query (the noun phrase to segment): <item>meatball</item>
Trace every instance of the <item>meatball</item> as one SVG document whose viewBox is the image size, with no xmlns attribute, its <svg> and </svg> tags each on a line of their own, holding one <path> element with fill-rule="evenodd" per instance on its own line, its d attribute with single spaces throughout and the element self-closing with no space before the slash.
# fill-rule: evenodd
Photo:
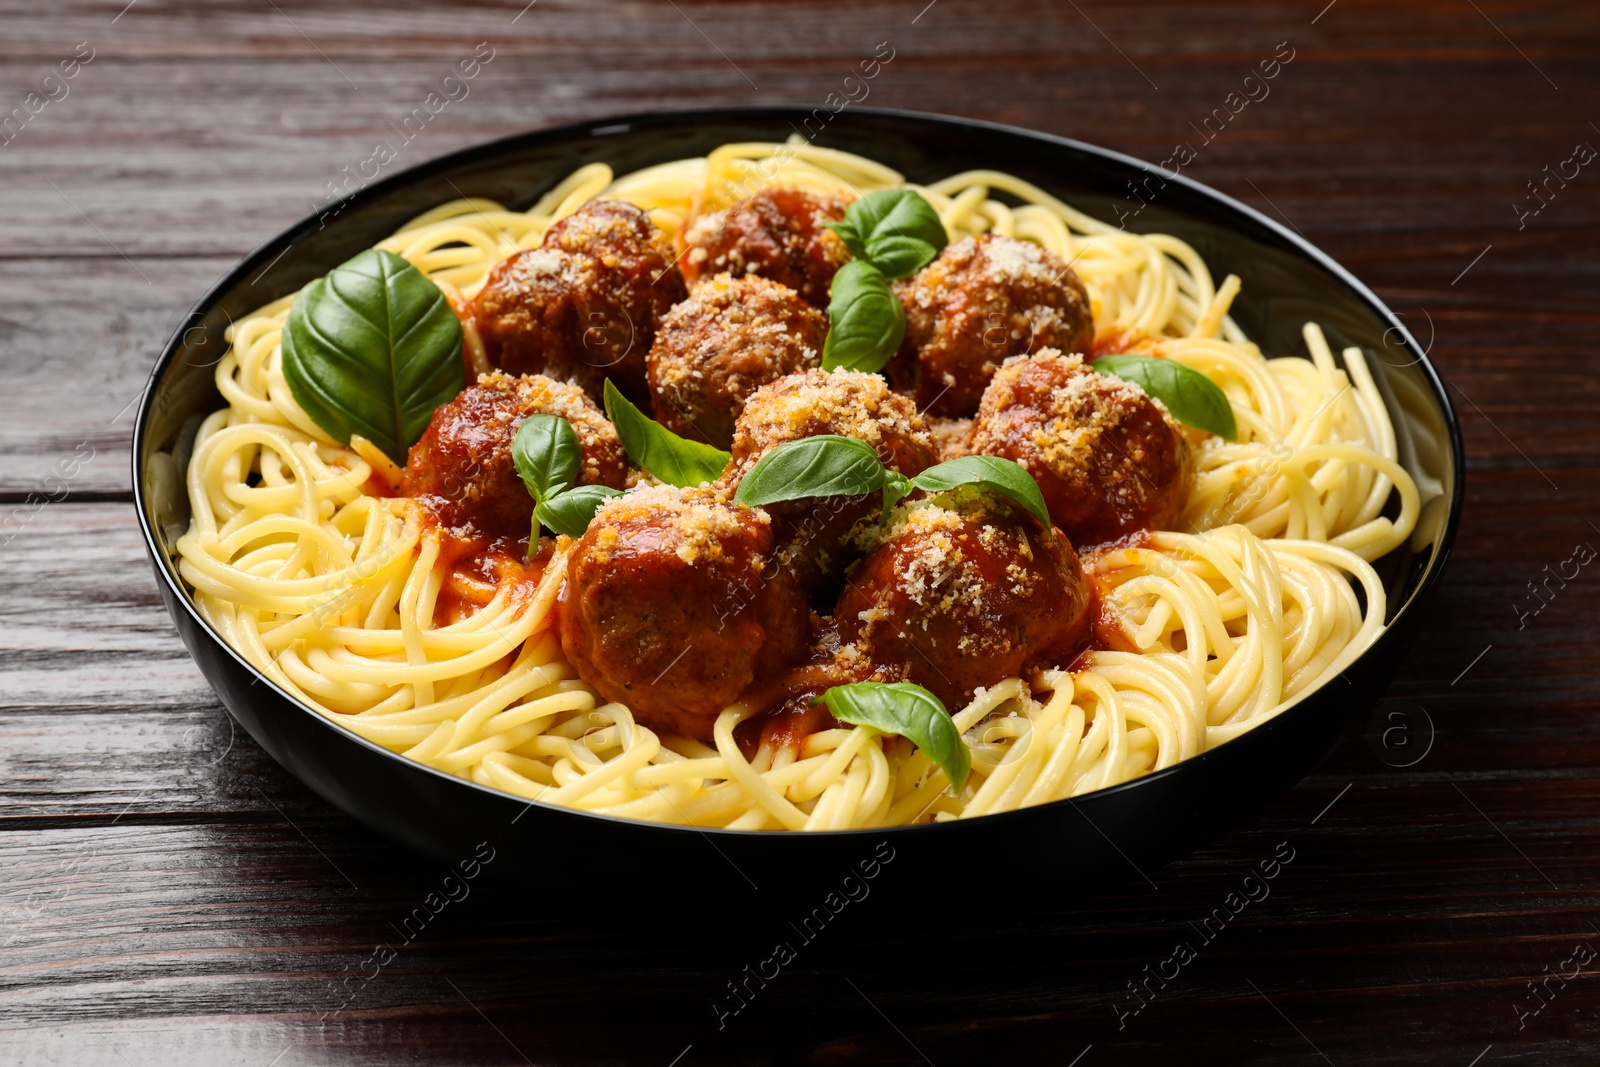
<svg viewBox="0 0 1600 1067">
<path fill-rule="evenodd" d="M 967 455 L 967 447 L 971 432 L 973 420 L 969 418 L 956 419 L 948 417 L 930 416 L 925 419 L 935 448 L 935 453 L 942 463 Z"/>
<path fill-rule="evenodd" d="M 807 437 L 830 434 L 856 438 L 874 446 L 885 466 L 912 477 L 933 464 L 933 452 L 925 422 L 908 399 L 891 391 L 879 375 L 848 371 L 811 370 L 787 376 L 760 389 L 748 401 L 735 427 L 730 468 L 738 478 L 765 453 L 780 444 Z"/>
<path fill-rule="evenodd" d="M 770 187 L 726 210 L 693 217 L 679 237 L 686 254 L 682 258 L 682 272 L 690 284 L 723 272 L 739 275 L 756 274 L 794 289 L 813 306 L 826 309 L 833 274 L 850 258 L 842 239 L 824 226 L 844 219 L 847 201 L 780 186 Z"/>
<path fill-rule="evenodd" d="M 767 679 L 796 661 L 805 652 L 810 612 L 793 578 L 771 565 L 774 541 L 765 512 L 732 504 L 717 490 L 657 486 L 633 491 L 604 505 L 571 551 L 566 578 L 557 606 L 557 625 L 564 654 L 582 676 L 607 699 L 626 704 L 640 723 L 661 734 L 710 741 L 716 717 L 755 681 Z"/>
<path fill-rule="evenodd" d="M 646 399 L 645 360 L 662 316 L 687 293 L 667 238 L 640 209 L 620 200 L 592 201 L 550 227 L 540 248 L 516 253 L 493 268 L 474 305 L 475 324 L 490 363 L 512 373 L 543 373 L 575 381 L 598 401 L 605 378 L 610 376 L 627 396 L 641 403 Z"/>
<path fill-rule="evenodd" d="M 737 423 L 732 444 L 732 460 L 724 479 L 733 487 L 768 450 L 787 442 L 811 436 L 834 434 L 859 439 L 873 446 L 886 467 L 910 477 L 936 463 L 932 442 L 922 419 L 908 399 L 891 391 L 880 376 L 855 372 L 811 370 L 783 378 L 759 390 L 749 399 Z M 830 603 L 846 566 L 856 554 L 846 542 L 846 534 L 862 519 L 880 513 L 882 496 L 876 494 L 787 501 L 767 506 L 780 545 L 779 564 L 794 573 L 808 593 L 820 603 Z"/>
<path fill-rule="evenodd" d="M 1164 408 L 1133 383 L 1098 373 L 1077 356 L 1048 350 L 1001 367 L 985 392 L 968 445 L 970 452 L 1009 458 L 1029 470 L 1038 483 L 1053 521 L 1079 546 L 1102 544 L 1144 528 L 1165 528 L 1183 511 L 1194 477 L 1194 462 L 1186 435 Z"/>
<path fill-rule="evenodd" d="M 1084 352 L 1093 339 L 1093 324 L 1088 294 L 1075 273 L 1055 254 L 1033 243 L 988 234 L 950 244 L 933 262 L 912 277 L 894 284 L 906 311 L 906 336 L 888 371 L 897 388 L 914 398 L 920 411 L 941 416 L 972 416 L 991 376 L 1006 359 L 1052 347 L 1071 352 Z"/>
<path fill-rule="evenodd" d="M 534 502 L 513 466 L 512 445 L 518 427 L 527 415 L 544 414 L 564 417 L 575 430 L 583 450 L 579 483 L 623 488 L 626 456 L 611 424 L 579 387 L 538 375 L 515 377 L 498 372 L 484 375 L 435 412 L 426 430 L 409 452 L 402 485 L 403 494 L 419 499 L 440 523 L 462 538 L 525 540 L 530 535 Z"/>
<path fill-rule="evenodd" d="M 1030 667 L 1063 664 L 1082 641 L 1088 622 L 1090 591 L 1079 560 L 1065 536 L 1047 537 L 1036 521 L 1000 498 L 968 490 L 898 506 L 875 548 L 855 566 L 834 613 L 843 639 L 854 644 L 880 669 L 903 672 L 904 677 L 933 691 L 953 711 L 967 704 L 975 688 L 991 686 Z"/>
<path fill-rule="evenodd" d="M 828 324 L 824 315 L 803 301 L 794 290 L 755 275 L 738 278 L 725 274 L 697 287 L 687 300 L 673 308 L 662 321 L 646 363 L 656 419 L 672 431 L 727 450 L 733 438 L 735 423 L 749 397 L 760 387 L 789 374 L 818 367 Z"/>
</svg>

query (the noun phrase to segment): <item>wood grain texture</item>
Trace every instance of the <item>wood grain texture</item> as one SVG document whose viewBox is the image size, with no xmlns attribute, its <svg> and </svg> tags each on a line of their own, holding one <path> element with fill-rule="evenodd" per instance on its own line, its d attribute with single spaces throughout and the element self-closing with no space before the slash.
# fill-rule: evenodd
<svg viewBox="0 0 1600 1067">
<path fill-rule="evenodd" d="M 38 1064 L 740 1063 L 1419 1064 L 1590 1064 L 1600 1058 L 1600 964 L 1548 982 L 1581 943 L 1600 950 L 1600 736 L 1592 636 L 1600 626 L 1600 571 L 1587 567 L 1534 616 L 1529 588 L 1582 542 L 1600 546 L 1600 443 L 1592 421 L 1600 399 L 1600 175 L 1587 168 L 1520 225 L 1513 204 L 1579 141 L 1600 142 L 1600 8 L 1566 3 L 1342 0 L 1044 4 L 793 2 L 330 5 L 86 0 L 48 6 L 0 3 L 0 118 L 81 41 L 96 57 L 0 153 L 0 775 L 0 1062 Z M 822 99 L 881 40 L 897 49 L 868 103 L 971 115 L 1062 133 L 1159 161 L 1181 140 L 1200 148 L 1187 172 L 1298 228 L 1379 291 L 1426 341 L 1458 404 L 1469 451 L 1468 500 L 1454 561 L 1427 630 L 1368 725 L 1285 798 L 1191 857 L 1116 885 L 1029 885 L 1005 901 L 964 896 L 958 871 L 938 887 L 882 882 L 721 1028 L 711 1004 L 785 932 L 759 899 L 709 901 L 700 915 L 653 915 L 648 884 L 577 900 L 484 876 L 409 939 L 404 925 L 447 872 L 350 825 L 235 732 L 166 621 L 128 504 L 128 406 L 180 316 L 234 260 L 303 214 L 343 165 L 363 158 L 457 60 L 486 40 L 496 53 L 470 91 L 403 151 L 400 165 L 530 127 L 649 108 Z M 1270 91 L 1208 142 L 1193 128 L 1285 40 L 1296 54 Z M 1295 859 L 1211 940 L 1196 928 L 1283 842 Z M 896 896 L 915 893 L 951 902 L 945 930 L 897 922 Z M 1140 1011 L 1132 990 L 1182 942 L 1196 954 Z"/>
</svg>

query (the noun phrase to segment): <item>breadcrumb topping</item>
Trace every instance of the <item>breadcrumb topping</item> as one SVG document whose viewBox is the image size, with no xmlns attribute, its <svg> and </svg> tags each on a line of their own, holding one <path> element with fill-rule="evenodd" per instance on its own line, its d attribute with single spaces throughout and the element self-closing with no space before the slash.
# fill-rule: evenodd
<svg viewBox="0 0 1600 1067">
<path fill-rule="evenodd" d="M 732 493 L 723 488 L 704 486 L 688 489 L 660 484 L 636 488 L 603 504 L 590 528 L 597 531 L 594 542 L 601 562 L 607 562 L 621 543 L 620 527 L 649 525 L 657 532 L 663 547 L 671 550 L 682 562 L 720 561 L 727 557 L 723 543 L 745 534 L 752 525 L 770 525 L 770 518 L 764 510 L 732 504 Z M 752 568 L 760 572 L 760 559 L 752 559 Z"/>
<path fill-rule="evenodd" d="M 983 624 L 983 620 L 997 611 L 997 596 L 1025 598 L 1033 594 L 1039 580 L 1030 539 L 1008 506 L 978 493 L 958 492 L 936 498 L 916 500 L 896 506 L 885 529 L 863 528 L 856 536 L 881 545 L 893 544 L 896 550 L 895 597 L 916 606 L 903 620 L 925 632 L 939 615 L 971 620 L 959 645 L 963 652 L 1003 648 L 1010 643 L 1010 635 Z M 883 608 L 875 606 L 857 613 L 869 644 L 872 628 L 891 617 Z M 1005 560 L 1003 582 L 996 584 L 983 565 L 984 561 Z"/>
<path fill-rule="evenodd" d="M 729 352 L 730 344 L 736 341 L 741 361 L 770 365 L 798 364 L 797 369 L 816 365 L 821 356 L 812 342 L 814 334 L 800 325 L 821 319 L 820 313 L 801 301 L 791 289 L 755 276 L 738 279 L 725 273 L 697 287 L 688 300 L 676 304 L 663 319 L 657 337 L 673 340 L 673 344 L 659 343 L 652 362 L 653 379 L 658 387 L 673 388 L 703 378 L 706 365 Z"/>
<path fill-rule="evenodd" d="M 609 203 L 601 201 L 588 204 L 564 218 L 555 233 L 554 244 L 568 251 L 588 251 L 593 245 L 636 241 L 641 227 L 639 218 L 632 217 L 635 212 L 618 208 L 615 202 Z M 620 261 L 614 251 L 606 250 L 598 258 L 609 267 L 616 267 Z M 631 210 L 633 205 L 621 201 Z"/>
<path fill-rule="evenodd" d="M 663 319 L 647 358 L 648 383 L 656 400 L 656 416 L 669 429 L 726 449 L 733 438 L 738 417 L 755 390 L 788 374 L 819 366 L 827 327 L 826 317 L 789 287 L 754 275 L 737 278 L 723 273 L 697 286 L 688 299 L 676 304 Z"/>
<path fill-rule="evenodd" d="M 969 452 L 1007 457 L 1024 466 L 1039 483 L 1054 520 L 1078 545 L 1114 539 L 1134 528 L 1169 521 L 1180 512 L 1192 481 L 1193 459 L 1183 430 L 1163 404 L 1133 382 L 1097 372 L 1078 355 L 1047 348 L 1029 357 L 1008 361 L 995 375 L 985 393 L 968 444 Z"/>
<path fill-rule="evenodd" d="M 934 447 L 937 460 L 942 462 L 968 455 L 968 444 L 973 425 L 973 418 L 954 418 L 939 416 L 926 417 L 929 434 Z"/>
<path fill-rule="evenodd" d="M 1041 407 L 1036 396 L 1030 405 L 1043 416 L 1032 431 L 1032 441 L 1041 460 L 1052 473 L 1062 474 L 1088 466 L 1106 430 L 1121 423 L 1149 403 L 1154 403 L 1168 421 L 1172 419 L 1158 399 L 1150 397 L 1135 383 L 1092 370 L 1078 354 L 1064 355 L 1053 349 L 1045 349 L 1030 358 L 1036 363 L 1057 363 L 1065 373 L 1053 376 L 1056 383 L 1050 391 L 1047 404 Z M 990 390 L 996 410 L 1004 410 L 1013 403 L 1019 376 L 1001 373 L 992 381 Z M 1136 463 L 1144 461 L 1142 448 L 1127 458 Z M 981 449 L 981 431 L 975 435 L 974 447 Z"/>
<path fill-rule="evenodd" d="M 944 290 L 954 284 L 976 283 L 989 290 L 1016 291 L 1017 285 L 1026 286 L 1025 293 L 1044 295 L 1060 283 L 1065 266 L 1055 254 L 1032 242 L 994 235 L 981 242 L 970 236 L 950 245 L 901 291 L 919 308 L 932 308 L 945 298 Z M 1048 305 L 1037 304 L 1024 309 L 1027 314 L 1055 316 L 1048 321 L 1061 321 L 1060 311 Z"/>
<path fill-rule="evenodd" d="M 543 375 L 512 376 L 499 371 L 479 375 L 476 383 L 479 388 L 517 398 L 518 408 L 497 407 L 485 423 L 491 432 L 509 441 L 514 435 L 513 425 L 522 422 L 525 412 L 559 416 L 570 424 L 578 438 L 583 454 L 581 473 L 578 480 L 582 484 L 595 484 L 603 479 L 603 461 L 619 462 L 621 458 L 621 444 L 613 426 L 580 386 Z"/>
<path fill-rule="evenodd" d="M 849 256 L 841 239 L 823 227 L 842 218 L 848 201 L 837 197 L 822 197 L 785 187 L 772 187 L 723 210 L 695 216 L 684 229 L 681 238 L 689 248 L 687 259 L 705 273 L 727 272 L 736 275 L 757 275 L 766 265 L 761 254 L 752 254 L 743 242 L 729 239 L 728 230 L 740 231 L 764 225 L 774 228 L 768 240 L 776 240 L 786 260 L 806 254 L 805 241 L 813 239 L 824 242 L 832 257 L 842 262 Z M 779 204 L 791 212 L 798 205 L 804 213 L 785 215 L 777 208 Z"/>
<path fill-rule="evenodd" d="M 520 253 L 504 261 L 502 284 L 514 292 L 532 289 L 536 292 L 545 292 L 549 281 L 555 281 L 579 291 L 587 291 L 600 284 L 600 276 L 596 268 L 597 258 L 569 253 L 558 248 L 541 247 Z"/>
<path fill-rule="evenodd" d="M 854 438 L 872 445 L 886 461 L 907 443 L 933 451 L 926 424 L 909 399 L 893 392 L 879 375 L 842 370 L 831 371 L 811 370 L 788 376 L 761 388 L 751 397 L 738 424 L 734 447 L 735 460 L 752 457 L 777 444 L 819 434 L 835 434 Z"/>
<path fill-rule="evenodd" d="M 923 271 L 895 283 L 895 289 L 906 309 L 906 334 L 899 353 L 889 369 L 898 387 L 913 394 L 920 406 L 938 415 L 965 416 L 975 411 L 990 377 L 1007 358 L 1050 347 L 1079 352 L 1092 340 L 1093 326 L 1088 294 L 1070 266 L 1054 253 L 1034 243 L 993 233 L 951 243 Z"/>
<path fill-rule="evenodd" d="M 830 286 L 833 275 L 850 257 L 843 240 L 825 226 L 844 217 L 848 200 L 783 185 L 770 185 L 723 210 L 695 214 L 678 233 L 678 247 L 685 253 L 679 264 L 691 288 L 713 274 L 725 272 L 738 276 L 758 276 L 790 286 L 813 307 L 827 308 Z"/>
</svg>

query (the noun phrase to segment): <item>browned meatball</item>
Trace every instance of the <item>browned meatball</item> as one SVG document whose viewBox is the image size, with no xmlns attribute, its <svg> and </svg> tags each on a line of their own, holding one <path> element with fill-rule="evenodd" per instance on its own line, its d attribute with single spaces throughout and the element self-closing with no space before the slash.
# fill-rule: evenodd
<svg viewBox="0 0 1600 1067">
<path fill-rule="evenodd" d="M 880 376 L 855 372 L 811 370 L 783 378 L 759 390 L 749 399 L 737 423 L 732 446 L 732 459 L 724 480 L 733 487 L 764 453 L 781 444 L 807 437 L 832 434 L 860 439 L 874 447 L 885 466 L 911 477 L 934 465 L 935 455 L 925 424 L 908 399 L 891 391 Z M 845 543 L 845 536 L 858 521 L 881 510 L 881 495 L 870 495 L 787 501 L 768 506 L 780 546 L 779 560 L 784 569 L 793 571 L 810 596 L 819 602 L 830 602 L 846 566 L 857 553 Z"/>
<path fill-rule="evenodd" d="M 768 517 L 762 511 L 732 504 L 718 491 L 659 486 L 636 490 L 603 506 L 572 550 L 557 610 L 560 640 L 568 661 L 607 699 L 628 705 L 637 721 L 658 733 L 709 741 L 717 715 L 756 682 L 781 672 L 805 652 L 809 611 L 792 577 L 771 565 L 774 543 Z"/>
<path fill-rule="evenodd" d="M 1053 520 L 1079 547 L 1113 541 L 1142 528 L 1166 528 L 1183 510 L 1194 479 L 1194 463 L 1186 436 L 1167 411 L 1135 384 L 1096 372 L 1077 355 L 1046 351 L 1001 367 L 985 392 L 969 444 L 970 452 L 1008 458 L 1028 469 L 1038 483 Z"/>
<path fill-rule="evenodd" d="M 498 372 L 485 375 L 435 412 L 426 430 L 409 452 L 401 492 L 420 500 L 439 521 L 461 538 L 528 539 L 534 502 L 514 468 L 511 445 L 523 418 L 533 414 L 559 415 L 573 426 L 582 447 L 581 483 L 623 488 L 625 453 L 611 424 L 579 387 L 539 375 L 515 377 Z"/>
<path fill-rule="evenodd" d="M 794 289 L 813 306 L 826 309 L 832 277 L 850 256 L 842 240 L 824 225 L 844 219 L 847 201 L 785 187 L 770 187 L 725 210 L 697 216 L 686 225 L 678 238 L 686 253 L 681 260 L 683 275 L 690 284 L 723 272 L 739 275 L 756 274 Z"/>
<path fill-rule="evenodd" d="M 819 366 L 828 323 L 824 315 L 803 301 L 793 289 L 754 275 L 738 278 L 724 274 L 696 287 L 687 300 L 675 306 L 663 319 L 646 363 L 656 419 L 672 431 L 727 450 L 733 438 L 735 422 L 749 397 L 762 386 L 787 375 Z"/>
<path fill-rule="evenodd" d="M 854 567 L 834 613 L 843 639 L 855 644 L 880 670 L 903 670 L 904 677 L 933 691 L 952 712 L 967 704 L 975 688 L 993 685 L 1028 668 L 1063 665 L 1086 633 L 1090 592 L 1078 558 L 1064 535 L 1047 536 L 1032 518 L 995 497 L 966 491 L 898 506 L 876 548 Z"/>
<path fill-rule="evenodd" d="M 1006 359 L 1052 347 L 1071 352 L 1084 352 L 1092 341 L 1093 325 L 1088 294 L 1075 273 L 1056 254 L 1029 242 L 988 234 L 950 244 L 928 267 L 894 286 L 906 310 L 906 334 L 889 372 L 897 388 L 915 398 L 919 410 L 936 415 L 958 417 L 972 415 L 992 374 Z"/>
<path fill-rule="evenodd" d="M 930 416 L 925 419 L 935 448 L 935 453 L 941 463 L 967 455 L 973 420 L 969 418 L 956 419 L 948 417 Z"/>
<path fill-rule="evenodd" d="M 661 317 L 686 294 L 669 241 L 640 209 L 620 200 L 592 201 L 552 226 L 539 249 L 518 252 L 495 266 L 475 301 L 475 323 L 491 364 L 513 373 L 542 373 L 574 381 L 599 400 L 604 379 L 610 376 L 627 396 L 642 403 L 646 398 L 645 361 Z"/>
<path fill-rule="evenodd" d="M 761 455 L 780 444 L 807 437 L 831 434 L 856 438 L 874 446 L 885 466 L 910 476 L 921 472 L 934 461 L 926 424 L 908 399 L 890 390 L 881 376 L 857 372 L 811 370 L 787 376 L 760 389 L 748 400 L 735 428 L 730 469 L 737 480 Z"/>
</svg>

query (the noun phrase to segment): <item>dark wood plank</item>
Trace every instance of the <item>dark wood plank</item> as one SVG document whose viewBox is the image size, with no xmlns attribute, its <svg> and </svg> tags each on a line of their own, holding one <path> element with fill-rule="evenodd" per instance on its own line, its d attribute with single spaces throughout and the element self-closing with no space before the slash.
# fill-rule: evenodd
<svg viewBox="0 0 1600 1067">
<path fill-rule="evenodd" d="M 1072 1055 L 1091 1042 L 1125 1063 L 1169 1062 L 1175 1035 L 1200 1055 L 1246 1054 L 1251 1062 L 1311 1062 L 1315 1057 L 1274 1006 L 1336 1063 L 1415 1064 L 1420 1048 L 1444 1062 L 1467 1062 L 1488 1044 L 1555 1062 L 1585 1041 L 1585 1018 L 1600 1005 L 1580 978 L 1520 1031 L 1515 1007 L 1527 999 L 1525 982 L 1598 938 L 1587 924 L 1589 898 L 1572 887 L 1595 882 L 1593 853 L 1543 871 L 1566 887 L 1554 889 L 1449 788 L 1353 788 L 1316 826 L 1310 823 L 1341 788 L 1325 778 L 1302 786 L 1267 818 L 1155 876 L 1160 887 L 1045 887 L 1031 904 L 969 901 L 969 920 L 930 951 L 927 933 L 894 922 L 896 895 L 928 890 L 884 880 L 857 912 L 806 947 L 799 961 L 720 1028 L 713 1002 L 786 931 L 781 915 L 744 916 L 720 937 L 600 900 L 529 909 L 527 887 L 481 883 L 408 944 L 397 927 L 443 875 L 326 817 L 300 815 L 252 826 L 249 849 L 236 848 L 223 828 L 126 826 L 14 834 L 8 851 L 33 874 L 19 884 L 0 1002 L 40 1029 L 0 1033 L 0 1041 L 37 1042 L 92 1030 L 134 1063 L 176 1050 L 197 1058 L 221 1036 L 254 1049 L 269 1035 L 301 1056 L 399 1054 L 424 1062 L 512 1058 L 502 1041 L 556 1062 L 669 1058 L 692 1043 L 699 1061 L 777 1063 L 809 1047 L 816 1062 L 914 1062 L 906 1037 L 935 1062 L 986 1062 L 1049 1047 Z M 1267 895 L 1206 939 L 1195 929 L 1282 840 L 1295 852 Z M 1197 956 L 1138 1013 L 1127 989 L 1182 942 Z M 1494 813 L 1515 797 L 1477 789 L 1479 805 Z M 1515 823 L 1501 825 L 1538 859 L 1538 845 Z M 379 945 L 396 954 L 387 966 L 361 965 Z M 143 1023 L 90 1027 L 108 1017 Z"/>
<path fill-rule="evenodd" d="M 0 259 L 0 389 L 7 417 L 0 421 L 0 542 L 29 525 L 41 506 L 69 495 L 80 498 L 130 493 L 130 442 L 136 405 L 158 353 L 200 295 L 231 266 L 228 260 L 195 258 L 143 260 L 139 266 L 151 279 L 147 285 L 128 263 L 115 259 Z"/>
<path fill-rule="evenodd" d="M 79 255 L 240 254 L 302 214 L 344 164 L 366 158 L 457 60 L 485 41 L 497 51 L 470 91 L 403 149 L 399 165 L 520 129 L 639 108 L 822 99 L 881 40 L 897 50 L 866 102 L 1023 122 L 1160 160 L 1182 139 L 1202 150 L 1192 172 L 1253 199 L 1247 176 L 1309 233 L 1352 239 L 1406 220 L 1401 229 L 1516 225 L 1509 206 L 1545 163 L 1556 163 L 1583 136 L 1597 96 L 1581 73 L 1596 29 L 1594 13 L 1572 12 L 1572 23 L 1496 11 L 1498 23 L 1566 90 L 1558 93 L 1484 20 L 1441 2 L 1394 14 L 1346 1 L 1315 25 L 1287 4 L 1237 4 L 1227 17 L 1176 3 L 1081 15 L 1052 5 L 1024 4 L 1011 21 L 991 19 L 980 6 L 942 3 L 912 25 L 904 11 L 837 4 L 757 5 L 647 5 L 617 9 L 543 1 L 512 25 L 519 4 L 462 5 L 442 27 L 429 8 L 399 8 L 380 20 L 292 5 L 140 6 L 111 26 L 100 3 L 6 43 L 0 67 L 23 85 L 86 38 L 97 56 L 0 156 L 0 174 L 20 177 L 4 215 L 15 233 L 5 250 Z M 1296 52 L 1267 97 L 1206 145 L 1193 128 L 1282 40 Z M 1596 207 L 1576 185 L 1547 213 L 1569 225 L 1593 225 Z M 1421 98 L 1449 105 L 1385 113 L 1388 129 L 1372 130 L 1363 101 Z M 128 98 L 176 101 L 128 120 Z M 996 92 L 995 70 L 1012 71 L 1024 92 Z M 1152 24 L 1185 46 L 1170 52 L 1149 37 Z M 1492 154 L 1474 150 L 1486 133 L 1496 141 Z M 248 61 L 249 80 L 233 76 Z"/>
</svg>

